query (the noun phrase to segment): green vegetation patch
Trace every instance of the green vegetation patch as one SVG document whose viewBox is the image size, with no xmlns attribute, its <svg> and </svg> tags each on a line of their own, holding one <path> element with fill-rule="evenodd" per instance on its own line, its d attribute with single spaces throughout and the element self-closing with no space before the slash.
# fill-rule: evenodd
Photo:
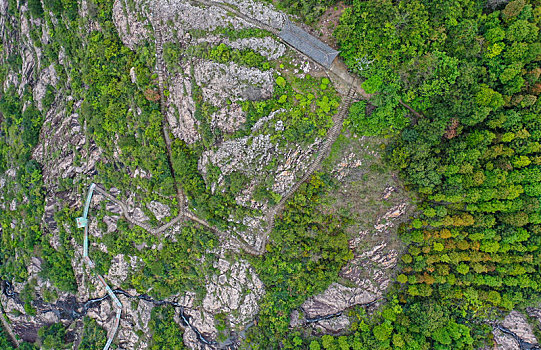
<svg viewBox="0 0 541 350">
<path fill-rule="evenodd" d="M 99 326 L 95 320 L 85 316 L 84 320 L 84 330 L 81 341 L 79 345 L 79 349 L 84 350 L 98 350 L 103 349 L 106 343 L 107 339 L 107 332 L 103 328 Z"/>
<path fill-rule="evenodd" d="M 216 46 L 213 46 L 207 43 L 202 43 L 195 46 L 188 47 L 185 52 L 186 58 L 191 57 L 196 57 L 206 59 L 225 64 L 232 62 L 245 66 L 257 68 L 265 71 L 271 69 L 271 62 L 268 61 L 266 57 L 253 50 L 248 48 L 244 49 L 234 49 L 223 43 Z"/>
<path fill-rule="evenodd" d="M 277 219 L 263 258 L 251 258 L 251 262 L 266 287 L 266 293 L 260 303 L 261 310 L 257 327 L 250 328 L 248 342 L 258 344 L 262 349 L 282 341 L 289 334 L 289 316 L 292 310 L 298 307 L 310 296 L 322 291 L 332 282 L 337 280 L 340 268 L 353 256 L 348 248 L 347 237 L 342 227 L 342 218 L 337 215 L 326 215 L 318 209 L 322 195 L 326 188 L 325 184 L 317 174 L 308 184 L 304 184 L 288 203 L 281 217 Z"/>
<path fill-rule="evenodd" d="M 180 349 L 178 350 L 186 349 L 183 342 L 183 333 L 178 324 L 174 321 L 175 309 L 171 306 L 167 306 L 165 307 L 153 308 L 151 314 L 151 318 L 149 322 L 149 327 L 152 333 L 150 349 L 154 350 L 165 349 Z"/>
</svg>

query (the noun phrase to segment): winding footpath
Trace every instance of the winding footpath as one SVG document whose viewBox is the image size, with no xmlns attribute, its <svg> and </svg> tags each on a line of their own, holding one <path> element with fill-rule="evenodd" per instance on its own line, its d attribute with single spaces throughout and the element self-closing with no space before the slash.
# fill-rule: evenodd
<svg viewBox="0 0 541 350">
<path fill-rule="evenodd" d="M 246 253 L 253 255 L 259 255 L 263 254 L 271 232 L 273 230 L 276 216 L 282 212 L 287 202 L 303 183 L 307 181 L 320 167 L 322 163 L 329 155 L 332 147 L 342 130 L 343 124 L 353 100 L 358 93 L 364 98 L 371 97 L 360 88 L 360 83 L 357 78 L 349 73 L 345 65 L 337 58 L 336 63 L 329 69 L 321 65 L 283 40 L 278 36 L 279 30 L 245 14 L 240 12 L 231 5 L 220 2 L 208 0 L 193 0 L 193 3 L 201 4 L 207 6 L 216 6 L 242 19 L 256 27 L 270 32 L 278 37 L 276 38 L 287 46 L 293 49 L 311 61 L 324 68 L 327 73 L 331 73 L 329 78 L 346 84 L 348 89 L 345 95 L 337 113 L 333 118 L 333 125 L 329 130 L 327 134 L 327 138 L 323 146 L 319 151 L 317 157 L 314 159 L 301 179 L 295 183 L 287 193 L 282 198 L 279 203 L 266 214 L 267 227 L 259 241 L 261 242 L 260 247 L 253 247 L 248 244 L 239 238 L 241 244 Z"/>
<path fill-rule="evenodd" d="M 268 227 L 262 240 L 262 245 L 258 248 L 259 254 L 264 254 L 266 243 L 274 226 L 276 216 L 282 212 L 287 202 L 301 186 L 304 182 L 308 181 L 313 174 L 320 168 L 323 161 L 329 156 L 331 149 L 341 132 L 343 124 L 355 95 L 355 90 L 353 86 L 350 86 L 348 93 L 344 98 L 337 114 L 334 118 L 334 125 L 328 130 L 327 139 L 316 157 L 310 165 L 301 179 L 295 183 L 274 208 L 268 212 L 267 217 Z"/>
<path fill-rule="evenodd" d="M 112 290 L 106 281 L 105 278 L 95 271 L 95 263 L 89 258 L 88 223 L 88 214 L 94 191 L 100 193 L 107 199 L 119 205 L 126 219 L 131 223 L 139 226 L 152 233 L 159 233 L 164 231 L 182 219 L 185 214 L 181 214 L 171 221 L 157 229 L 152 229 L 149 225 L 140 222 L 134 219 L 129 215 L 129 211 L 127 205 L 120 201 L 103 189 L 92 183 L 89 187 L 87 196 L 83 212 L 83 216 L 76 219 L 78 228 L 84 228 L 83 255 L 83 261 L 86 263 L 90 270 L 94 272 L 100 283 L 107 291 L 107 295 L 87 301 L 83 306 L 83 310 L 81 314 L 86 314 L 89 308 L 109 298 L 112 300 L 116 315 L 113 327 L 109 334 L 104 350 L 108 350 L 114 340 L 119 328 L 123 305 L 116 295 L 119 294 L 134 299 L 140 299 L 158 305 L 170 305 L 180 309 L 180 315 L 185 327 L 190 327 L 194 332 L 201 343 L 208 345 L 217 345 L 217 342 L 205 338 L 196 327 L 191 324 L 189 318 L 184 311 L 184 307 L 178 303 L 164 300 L 156 300 L 145 294 L 137 295 L 132 295 L 120 289 Z M 204 220 L 199 219 L 193 215 L 188 214 L 187 217 L 201 224 L 205 224 L 209 226 Z M 15 342 L 16 337 L 12 336 Z"/>
<path fill-rule="evenodd" d="M 140 222 L 131 216 L 128 206 L 123 202 L 119 200 L 102 188 L 94 184 L 94 190 L 102 195 L 112 202 L 118 205 L 121 209 L 123 215 L 129 223 L 138 226 L 142 228 L 148 232 L 154 235 L 158 235 L 162 233 L 171 227 L 179 222 L 186 216 L 182 213 L 177 216 L 167 223 L 163 225 L 158 228 L 153 228 L 148 224 L 144 222 Z"/>
<path fill-rule="evenodd" d="M 166 104 L 164 90 L 164 82 L 166 81 L 164 71 L 165 66 L 163 56 L 163 44 L 162 40 L 161 29 L 153 27 L 156 38 L 156 65 L 158 76 L 158 85 L 160 100 L 160 111 L 163 117 L 162 124 L 162 130 L 164 141 L 166 145 L 167 155 L 170 172 L 172 176 L 175 189 L 177 196 L 178 205 L 181 215 L 185 209 L 185 198 L 181 188 L 177 182 L 172 160 L 173 159 L 172 152 L 172 142 L 170 137 L 171 133 L 171 128 L 167 116 Z M 150 21 L 152 26 L 154 21 Z M 153 12 L 151 17 L 154 17 Z"/>
<path fill-rule="evenodd" d="M 127 221 L 144 229 L 152 234 L 157 235 L 165 231 L 185 218 L 193 221 L 205 227 L 218 235 L 221 240 L 234 240 L 246 252 L 253 255 L 263 254 L 270 233 L 274 227 L 275 217 L 282 212 L 287 202 L 303 183 L 307 181 L 320 167 L 323 161 L 330 153 L 332 146 L 340 134 L 346 117 L 356 92 L 355 84 L 357 79 L 353 78 L 348 83 L 349 89 L 342 102 L 337 113 L 333 118 L 333 126 L 329 129 L 325 143 L 300 180 L 293 185 L 276 206 L 267 213 L 266 220 L 268 224 L 260 247 L 252 247 L 239 237 L 232 237 L 231 233 L 227 234 L 214 227 L 185 208 L 185 199 L 181 189 L 177 182 L 172 164 L 172 154 L 169 124 L 167 120 L 164 86 L 165 79 L 163 55 L 163 44 L 160 29 L 155 27 L 151 21 L 156 37 L 156 64 L 158 75 L 158 82 L 161 112 L 163 116 L 162 129 L 164 141 L 166 145 L 168 161 L 177 194 L 177 198 L 180 212 L 178 216 L 159 228 L 153 228 L 148 224 L 137 220 L 131 216 L 127 205 L 110 194 L 105 190 L 93 184 L 90 185 L 82 217 L 77 218 L 77 226 L 84 229 L 84 246 L 83 259 L 90 269 L 94 270 L 95 265 L 88 255 L 88 222 L 87 215 L 94 190 L 120 207 Z M 119 325 L 123 306 L 116 294 L 122 294 L 131 298 L 137 298 L 121 290 L 113 291 L 102 276 L 95 272 L 98 279 L 107 292 L 106 296 L 91 301 L 91 304 L 109 297 L 113 302 L 113 306 L 116 311 L 115 323 L 109 334 L 104 350 L 108 350 L 116 335 Z M 198 0 L 197 3 L 209 6 L 217 6 L 245 20 L 255 26 L 266 30 L 274 34 L 278 34 L 278 30 L 267 25 L 255 19 L 249 17 L 222 3 L 212 1 Z M 189 322 L 182 309 L 182 318 L 184 323 L 192 328 L 202 343 L 209 345 L 216 343 L 206 340 Z M 146 295 L 137 297 L 160 305 L 167 304 L 177 307 L 183 307 L 175 303 L 162 301 L 158 302 L 152 300 Z M 324 316 L 330 318 L 338 316 L 334 315 Z M 317 320 L 311 320 L 308 322 L 317 322 Z"/>
</svg>

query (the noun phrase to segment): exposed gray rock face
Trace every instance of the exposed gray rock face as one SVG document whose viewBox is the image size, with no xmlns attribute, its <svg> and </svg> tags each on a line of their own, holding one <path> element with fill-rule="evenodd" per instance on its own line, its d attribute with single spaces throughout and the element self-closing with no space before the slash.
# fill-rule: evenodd
<svg viewBox="0 0 541 350">
<path fill-rule="evenodd" d="M 340 274 L 341 276 L 350 280 L 359 285 L 365 282 L 367 277 L 370 277 L 374 285 L 382 292 L 387 288 L 390 282 L 390 278 L 386 272 L 395 267 L 398 259 L 398 252 L 395 250 L 387 248 L 387 243 L 383 242 L 354 257 L 342 270 Z M 355 240 L 349 243 L 355 245 Z M 377 268 L 369 268 L 373 266 Z"/>
<path fill-rule="evenodd" d="M 40 72 L 40 76 L 36 85 L 33 89 L 33 96 L 34 100 L 38 102 L 37 105 L 39 110 L 43 112 L 42 100 L 45 96 L 47 86 L 50 85 L 55 86 L 57 83 L 57 78 L 55 69 L 53 64 L 49 65 L 51 66 L 45 68 Z"/>
<path fill-rule="evenodd" d="M 285 161 L 279 163 L 275 173 L 274 184 L 272 188 L 272 191 L 281 195 L 285 195 L 291 188 L 294 184 L 298 177 L 302 176 L 307 169 L 316 153 L 322 145 L 323 141 L 322 139 L 317 138 L 313 143 L 305 147 L 298 145 L 287 150 L 281 150 L 279 151 L 282 157 Z"/>
<path fill-rule="evenodd" d="M 525 341 L 531 344 L 537 344 L 538 342 L 534 334 L 531 326 L 528 322 L 525 316 L 521 313 L 517 311 L 513 310 L 507 315 L 503 321 L 502 325 L 507 328 L 514 333 L 520 338 Z"/>
<path fill-rule="evenodd" d="M 116 231 L 117 227 L 117 222 L 120 217 L 118 216 L 109 216 L 105 215 L 103 220 L 107 226 L 107 230 L 106 233 L 108 234 L 113 232 Z"/>
<path fill-rule="evenodd" d="M 0 3 L 0 13 L 2 16 L 6 16 L 9 4 L 8 0 L 1 0 Z M 5 26 L 2 26 L 2 28 L 5 28 Z"/>
<path fill-rule="evenodd" d="M 239 129 L 242 124 L 246 121 L 246 116 L 242 109 L 240 105 L 236 103 L 232 103 L 232 104 L 226 107 L 221 109 L 217 112 L 212 115 L 212 119 L 211 126 L 214 128 L 218 128 L 226 133 L 233 133 Z"/>
<path fill-rule="evenodd" d="M 253 197 L 254 191 L 264 180 L 269 178 L 273 179 L 273 186 L 267 189 L 282 196 L 286 194 L 300 177 L 304 174 L 322 143 L 319 138 L 309 146 L 290 145 L 286 148 L 279 147 L 271 141 L 271 135 L 261 134 L 251 137 L 245 137 L 223 142 L 217 149 L 205 151 L 199 160 L 198 168 L 205 178 L 207 177 L 207 166 L 212 165 L 219 167 L 222 175 L 226 176 L 236 171 L 243 173 L 253 180 L 236 197 L 236 202 L 240 205 L 253 209 L 268 210 L 268 201 L 256 201 Z M 264 240 L 265 226 L 265 216 L 257 216 L 253 217 L 245 217 L 240 221 L 248 228 L 242 231 L 233 229 L 237 235 L 241 236 L 245 242 L 256 249 L 260 248 Z M 217 182 L 208 184 L 213 190 L 222 185 L 223 176 Z M 271 162 L 275 163 L 275 169 L 266 168 Z M 273 118 L 275 114 L 270 114 L 267 121 Z M 233 218 L 229 218 L 232 222 L 241 223 Z"/>
<path fill-rule="evenodd" d="M 246 137 L 241 138 L 224 142 L 220 146 L 216 151 L 208 151 L 204 152 L 199 162 L 199 171 L 206 176 L 207 170 L 207 165 L 212 163 L 220 168 L 223 175 L 228 175 L 235 171 L 242 169 L 242 172 L 251 177 L 255 176 L 261 172 L 262 168 L 269 164 L 277 147 L 270 141 L 270 135 L 259 135 L 252 138 Z"/>
<path fill-rule="evenodd" d="M 207 283 L 207 294 L 203 300 L 201 309 L 187 309 L 186 313 L 191 317 L 191 322 L 199 331 L 212 339 L 216 339 L 217 333 L 214 316 L 222 312 L 226 314 L 228 324 L 233 330 L 240 331 L 252 321 L 259 310 L 257 302 L 264 294 L 264 286 L 248 262 L 241 260 L 232 263 L 221 257 L 213 266 L 220 272 L 210 277 Z M 188 329 L 184 335 L 184 341 L 191 349 L 205 349 L 204 345 L 198 342 L 194 332 Z"/>
<path fill-rule="evenodd" d="M 302 306 L 307 318 L 314 318 L 318 316 L 323 316 L 337 313 L 355 305 L 366 304 L 375 301 L 378 297 L 377 291 L 373 288 L 355 288 L 347 287 L 337 283 L 332 283 L 327 290 L 320 294 L 308 299 Z"/>
<path fill-rule="evenodd" d="M 144 349 L 148 348 L 149 333 L 151 334 L 148 324 L 151 317 L 151 312 L 154 307 L 152 303 L 141 301 L 137 301 L 129 299 L 123 296 L 119 296 L 119 298 L 125 307 L 123 311 L 124 316 L 121 320 L 119 328 L 119 332 L 117 337 L 122 348 L 127 349 Z M 133 295 L 137 294 L 133 291 L 129 292 Z M 137 304 L 136 308 L 132 307 Z M 142 337 L 138 336 L 143 333 Z"/>
<path fill-rule="evenodd" d="M 252 25 L 244 20 L 235 16 L 231 16 L 222 8 L 215 6 L 205 6 L 193 4 L 187 1 L 179 0 L 159 0 L 159 1 L 149 1 L 150 11 L 154 15 L 153 22 L 158 23 L 160 22 L 165 23 L 169 20 L 173 21 L 173 28 L 180 33 L 184 33 L 189 30 L 196 29 L 201 29 L 207 31 L 212 31 L 219 27 L 230 27 L 237 29 L 252 27 Z"/>
<path fill-rule="evenodd" d="M 191 81 L 178 73 L 171 78 L 170 97 L 168 101 L 169 105 L 167 115 L 168 122 L 175 137 L 176 137 L 184 141 L 188 144 L 192 144 L 200 139 L 200 136 L 197 130 L 198 123 L 193 116 L 195 112 L 196 106 L 192 96 L 192 92 Z"/>
<path fill-rule="evenodd" d="M 262 2 L 250 0 L 224 0 L 224 2 L 232 5 L 237 8 L 239 12 L 257 20 L 276 29 L 280 29 L 284 26 L 284 22 L 286 21 L 287 17 L 286 15 L 276 10 L 272 7 Z"/>
<path fill-rule="evenodd" d="M 274 82 L 272 70 L 266 71 L 261 71 L 255 68 L 240 66 L 234 63 L 224 64 L 208 61 L 199 61 L 194 67 L 194 77 L 198 85 L 202 87 L 203 98 L 207 101 L 216 106 L 222 106 L 228 100 L 260 100 L 270 98 L 273 92 Z"/>
<path fill-rule="evenodd" d="M 135 207 L 137 208 L 134 208 L 132 216 L 136 221 L 140 222 L 144 222 L 150 220 L 148 216 L 146 216 L 142 209 Z"/>
<path fill-rule="evenodd" d="M 138 13 L 131 12 L 130 7 L 125 0 L 115 0 L 113 7 L 113 21 L 119 33 L 120 38 L 125 45 L 134 51 L 138 44 L 148 38 L 149 34 L 147 28 L 144 26 L 147 24 L 138 20 Z"/>
<path fill-rule="evenodd" d="M 538 341 L 534 335 L 532 327 L 528 322 L 525 316 L 520 312 L 513 310 L 505 317 L 501 325 L 506 328 L 523 341 L 533 345 L 538 344 Z M 494 335 L 495 349 L 502 350 L 520 350 L 521 346 L 515 337 L 502 331 L 494 326 L 493 335 Z M 529 314 L 531 310 L 527 310 Z"/>
<path fill-rule="evenodd" d="M 219 167 L 223 175 L 228 175 L 235 171 L 239 171 L 252 178 L 257 178 L 266 172 L 264 168 L 272 161 L 278 160 L 278 164 L 276 169 L 273 174 L 274 179 L 274 186 L 270 189 L 281 195 L 285 194 L 293 185 L 296 178 L 302 175 L 310 163 L 311 159 L 317 150 L 322 140 L 317 140 L 312 144 L 307 147 L 296 146 L 295 148 L 281 149 L 271 141 L 270 135 L 257 135 L 253 137 L 245 137 L 227 141 L 221 144 L 218 149 L 204 152 L 199 161 L 199 171 L 206 176 L 208 164 L 213 164 Z M 247 205 L 248 198 L 239 197 L 239 204 Z"/>
<path fill-rule="evenodd" d="M 301 312 L 295 310 L 291 313 L 290 320 L 290 327 L 295 328 L 300 327 L 304 327 L 309 324 L 319 333 L 328 334 L 336 334 L 346 329 L 350 326 L 350 321 L 348 317 L 344 314 L 310 323 L 307 322 L 306 315 Z"/>
<path fill-rule="evenodd" d="M 224 312 L 230 315 L 229 321 L 234 329 L 240 329 L 245 324 L 251 321 L 259 309 L 257 303 L 264 293 L 264 288 L 262 283 L 249 263 L 243 260 L 238 261 L 232 264 L 224 259 L 219 259 L 215 266 L 220 273 L 211 277 L 210 282 L 207 286 L 207 294 L 203 301 L 203 309 L 209 313 L 216 314 L 220 312 Z"/>
<path fill-rule="evenodd" d="M 88 140 L 88 148 L 86 147 L 87 141 L 80 124 L 78 114 L 73 114 L 67 117 L 62 110 L 57 111 L 52 110 L 47 113 L 42 133 L 48 135 L 48 137 L 43 137 L 43 143 L 39 143 L 33 153 L 33 157 L 41 163 L 45 164 L 44 169 L 44 182 L 48 188 L 55 188 L 59 179 L 73 177 L 77 174 L 85 174 L 93 172 L 102 152 L 95 145 L 93 141 Z M 75 155 L 71 148 L 74 147 L 78 155 L 85 160 L 75 164 Z M 61 154 L 56 158 L 51 157 L 55 152 Z"/>
<path fill-rule="evenodd" d="M 494 349 L 499 350 L 519 350 L 521 349 L 519 344 L 517 340 L 515 340 L 512 336 L 505 333 L 496 328 L 493 332 L 495 347 L 494 345 Z"/>
<path fill-rule="evenodd" d="M 314 327 L 322 333 L 327 334 L 332 333 L 330 334 L 335 334 L 340 332 L 348 328 L 350 324 L 349 318 L 345 315 L 340 315 L 340 316 L 326 320 L 318 321 L 320 322 L 315 323 Z"/>
<path fill-rule="evenodd" d="M 258 120 L 252 127 L 252 132 L 255 132 L 262 128 L 266 123 L 274 119 L 275 117 L 276 116 L 281 114 L 282 113 L 286 112 L 286 110 L 284 109 L 280 109 L 270 113 L 269 115 Z"/>
<path fill-rule="evenodd" d="M 157 220 L 161 221 L 162 220 L 167 217 L 171 216 L 170 208 L 166 205 L 157 201 L 151 201 L 147 206 L 148 209 L 153 213 Z"/>
<path fill-rule="evenodd" d="M 265 37 L 261 38 L 245 38 L 230 42 L 229 45 L 230 46 L 237 49 L 242 49 L 249 48 L 259 53 L 270 60 L 275 60 L 281 57 L 285 54 L 286 50 L 286 46 L 270 37 Z"/>
<path fill-rule="evenodd" d="M 82 202 L 82 195 L 77 193 L 77 186 L 72 186 L 67 189 L 63 189 L 62 183 L 63 179 L 70 178 L 79 180 L 95 173 L 97 164 L 102 153 L 92 140 L 87 139 L 80 124 L 78 114 L 66 115 L 64 110 L 57 108 L 53 108 L 46 113 L 44 125 L 41 132 L 40 141 L 33 152 L 33 158 L 43 165 L 43 179 L 47 192 L 45 200 L 46 206 L 43 219 L 52 234 L 50 238 L 51 245 L 56 249 L 61 244 L 58 237 L 59 231 L 53 214 L 62 206 L 72 207 Z M 76 102 L 75 107 L 79 106 Z"/>
<path fill-rule="evenodd" d="M 107 278 L 110 283 L 111 288 L 115 288 L 120 287 L 121 283 L 126 280 L 129 270 L 130 272 L 130 267 L 128 263 L 125 258 L 124 254 L 119 254 L 113 258 L 112 262 L 107 275 Z"/>
</svg>

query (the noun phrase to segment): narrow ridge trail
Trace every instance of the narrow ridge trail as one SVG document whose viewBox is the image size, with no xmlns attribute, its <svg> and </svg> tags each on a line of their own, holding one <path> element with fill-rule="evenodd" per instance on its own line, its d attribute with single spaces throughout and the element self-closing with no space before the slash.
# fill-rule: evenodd
<svg viewBox="0 0 541 350">
<path fill-rule="evenodd" d="M 163 49 L 163 45 L 161 32 L 159 26 L 155 29 L 153 25 L 156 41 L 156 66 L 158 77 L 158 86 L 160 98 L 160 110 L 163 118 L 162 121 L 162 130 L 164 141 L 166 145 L 169 168 L 172 176 L 175 189 L 177 196 L 178 205 L 181 215 L 185 210 L 185 198 L 181 188 L 176 180 L 175 171 L 173 165 L 172 147 L 171 149 L 172 142 L 170 138 L 171 130 L 167 117 L 166 102 L 164 92 L 164 82 L 166 81 L 164 72 Z"/>
<path fill-rule="evenodd" d="M 294 184 L 292 188 L 286 193 L 275 207 L 267 213 L 267 219 L 268 225 L 262 245 L 258 250 L 262 254 L 265 249 L 266 243 L 274 226 L 276 216 L 282 212 L 287 202 L 291 197 L 300 187 L 304 183 L 312 176 L 315 171 L 319 169 L 324 159 L 325 159 L 329 156 L 332 146 L 335 142 L 340 134 L 346 117 L 356 92 L 354 87 L 350 86 L 348 91 L 341 104 L 338 112 L 333 119 L 334 119 L 334 123 L 327 133 L 327 138 L 323 146 L 319 151 L 317 156 L 308 168 L 302 178 Z"/>
<path fill-rule="evenodd" d="M 347 115 L 353 99 L 358 91 L 358 80 L 342 68 L 333 67 L 329 69 L 322 66 L 328 72 L 333 73 L 333 80 L 337 79 L 346 84 L 348 90 L 344 97 L 337 114 L 333 117 L 334 123 L 328 132 L 326 140 L 318 155 L 310 165 L 303 177 L 284 195 L 280 202 L 265 215 L 267 226 L 259 247 L 253 247 L 235 233 L 225 233 L 214 227 L 204 220 L 199 218 L 181 204 L 181 215 L 204 226 L 218 235 L 220 239 L 235 241 L 247 253 L 253 255 L 263 255 L 270 233 L 274 226 L 275 218 L 283 209 L 287 201 L 310 176 L 320 167 L 322 162 L 329 154 L 332 146 L 341 132 L 344 120 Z M 159 26 L 153 26 L 154 19 L 158 17 L 151 11 L 150 21 L 155 33 L 156 41 L 156 56 L 162 112 L 164 116 L 164 136 L 167 146 L 169 161 L 172 168 L 169 129 L 164 108 L 165 100 L 163 93 L 163 82 L 165 81 L 163 69 L 163 46 L 162 37 Z M 192 0 L 191 3 L 207 6 L 215 6 L 243 19 L 255 27 L 266 30 L 278 36 L 280 30 L 238 11 L 233 5 L 210 0 Z M 184 199 L 179 188 L 177 187 L 179 202 Z M 313 61 L 312 59 L 293 47 L 295 51 Z M 278 37 L 279 40 L 289 47 L 291 46 Z M 341 74 L 336 74 L 335 69 L 339 69 Z M 173 168 L 171 170 L 174 178 Z M 361 93 L 362 97 L 367 97 Z M 178 185 L 175 179 L 176 187 Z"/>
<path fill-rule="evenodd" d="M 257 252 L 239 238 L 237 237 L 231 237 L 231 234 L 223 232 L 206 221 L 198 217 L 187 209 L 167 223 L 157 228 L 153 228 L 148 224 L 137 220 L 130 215 L 128 206 L 123 202 L 119 200 L 98 185 L 95 185 L 94 190 L 105 197 L 107 199 L 116 204 L 121 208 L 123 216 L 125 217 L 127 221 L 133 225 L 139 226 L 148 232 L 154 235 L 159 235 L 184 219 L 188 219 L 206 228 L 216 234 L 220 240 L 225 241 L 234 239 L 239 247 L 250 254 L 257 254 Z"/>
<path fill-rule="evenodd" d="M 123 215 L 129 223 L 140 227 L 144 229 L 148 232 L 154 235 L 160 234 L 169 228 L 183 219 L 184 215 L 183 213 L 180 214 L 173 219 L 167 223 L 163 225 L 158 228 L 152 228 L 149 224 L 135 220 L 129 213 L 129 210 L 127 205 L 123 202 L 119 200 L 102 188 L 96 185 L 94 190 L 99 193 L 105 197 L 109 200 L 116 204 L 121 208 Z"/>
</svg>

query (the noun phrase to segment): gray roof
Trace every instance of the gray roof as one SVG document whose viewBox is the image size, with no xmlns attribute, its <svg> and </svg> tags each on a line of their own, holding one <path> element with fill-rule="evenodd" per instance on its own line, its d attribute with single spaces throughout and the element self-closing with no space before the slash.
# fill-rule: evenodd
<svg viewBox="0 0 541 350">
<path fill-rule="evenodd" d="M 339 52 L 335 50 L 323 42 L 287 20 L 285 24 L 278 36 L 295 48 L 327 68 L 329 68 Z"/>
</svg>

